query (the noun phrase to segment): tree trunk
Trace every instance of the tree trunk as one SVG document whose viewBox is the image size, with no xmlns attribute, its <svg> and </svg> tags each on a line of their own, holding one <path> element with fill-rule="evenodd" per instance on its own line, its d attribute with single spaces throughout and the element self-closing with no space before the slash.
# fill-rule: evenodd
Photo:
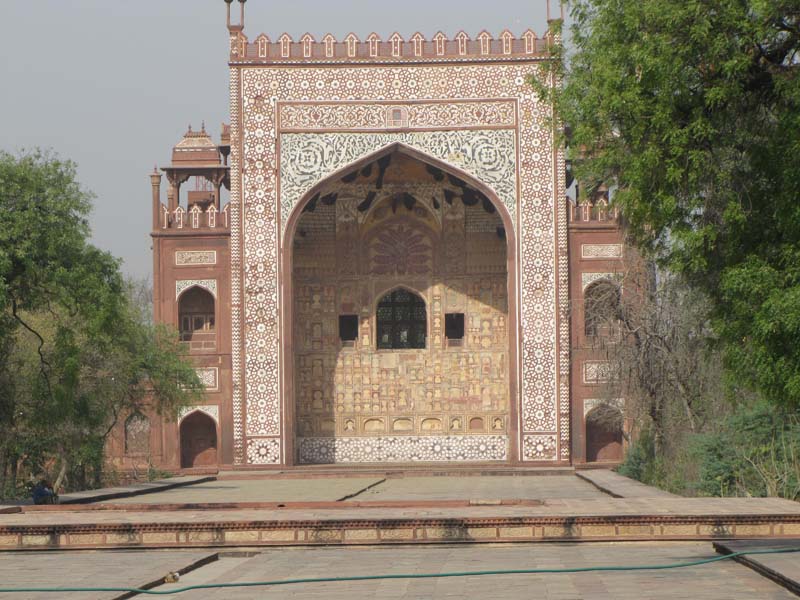
<svg viewBox="0 0 800 600">
<path fill-rule="evenodd" d="M 63 482 L 66 475 L 67 467 L 67 460 L 62 456 L 61 462 L 61 466 L 57 477 L 53 485 L 53 491 L 58 495 Z"/>
<path fill-rule="evenodd" d="M 92 468 L 92 488 L 99 488 L 102 486 L 103 472 L 103 467 L 102 462 L 93 461 Z"/>
<path fill-rule="evenodd" d="M 686 416 L 692 433 L 697 432 L 694 412 L 689 401 L 690 395 L 689 391 L 680 379 L 680 374 L 676 378 L 677 384 Z"/>
<path fill-rule="evenodd" d="M 5 497 L 7 491 L 6 486 L 7 481 L 8 461 L 8 454 L 4 451 L 0 460 L 0 498 Z"/>
<path fill-rule="evenodd" d="M 654 426 L 653 433 L 653 448 L 654 458 L 657 462 L 663 455 L 664 451 L 664 436 L 660 426 Z"/>
<path fill-rule="evenodd" d="M 662 408 L 654 394 L 650 399 L 651 406 L 650 413 L 653 436 L 653 447 L 654 459 L 657 460 L 663 456 L 664 446 L 664 440 Z"/>
<path fill-rule="evenodd" d="M 17 488 L 17 478 L 19 463 L 18 456 L 10 456 L 10 465 L 11 469 L 10 478 L 10 486 L 12 490 L 12 493 L 15 493 Z"/>
</svg>

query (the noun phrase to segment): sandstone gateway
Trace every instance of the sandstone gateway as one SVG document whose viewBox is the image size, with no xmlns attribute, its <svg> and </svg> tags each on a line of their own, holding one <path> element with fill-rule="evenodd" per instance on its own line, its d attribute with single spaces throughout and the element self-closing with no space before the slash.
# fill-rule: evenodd
<svg viewBox="0 0 800 600">
<path fill-rule="evenodd" d="M 625 264 L 620 227 L 603 190 L 577 204 L 566 198 L 564 152 L 555 144 L 551 108 L 539 102 L 528 79 L 545 76 L 538 66 L 552 59 L 553 33 L 490 33 L 378 38 L 377 34 L 336 38 L 245 36 L 243 2 L 239 24 L 232 24 L 228 2 L 230 42 L 230 120 L 215 143 L 203 127 L 189 131 L 175 147 L 166 174 L 166 203 L 161 193 L 162 173 L 152 173 L 155 318 L 177 327 L 206 387 L 203 404 L 184 410 L 176 422 L 140 412 L 125 416 L 111 444 L 115 462 L 125 470 L 149 464 L 168 469 L 249 465 L 464 463 L 557 466 L 621 458 L 622 433 L 592 420 L 608 370 L 593 342 L 602 333 L 585 318 L 583 307 L 597 285 L 614 285 Z"/>
</svg>

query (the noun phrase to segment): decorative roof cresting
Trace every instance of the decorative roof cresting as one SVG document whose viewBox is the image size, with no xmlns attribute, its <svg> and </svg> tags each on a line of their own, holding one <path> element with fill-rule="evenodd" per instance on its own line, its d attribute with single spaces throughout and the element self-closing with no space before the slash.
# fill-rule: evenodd
<svg viewBox="0 0 800 600">
<path fill-rule="evenodd" d="M 296 41 L 286 32 L 274 40 L 262 33 L 251 42 L 240 28 L 231 28 L 231 62 L 263 64 L 312 62 L 316 63 L 381 62 L 431 62 L 467 60 L 485 60 L 545 58 L 549 56 L 554 40 L 550 30 L 540 37 L 529 28 L 518 37 L 506 28 L 496 37 L 484 30 L 473 38 L 463 31 L 450 38 L 440 31 L 428 40 L 419 31 L 407 39 L 395 32 L 387 40 L 383 40 L 374 32 L 361 40 L 353 32 L 338 41 L 332 34 L 327 34 L 318 41 L 307 32 Z"/>
</svg>

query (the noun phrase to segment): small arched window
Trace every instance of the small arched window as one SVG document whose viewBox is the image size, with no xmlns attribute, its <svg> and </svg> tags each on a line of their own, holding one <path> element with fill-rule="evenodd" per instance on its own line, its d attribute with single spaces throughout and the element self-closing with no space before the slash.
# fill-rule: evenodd
<svg viewBox="0 0 800 600">
<path fill-rule="evenodd" d="M 181 295 L 179 302 L 179 328 L 181 341 L 189 342 L 192 349 L 215 349 L 215 301 L 211 293 L 199 287 L 192 287 Z"/>
<path fill-rule="evenodd" d="M 407 109 L 403 107 L 389 107 L 387 110 L 387 123 L 389 127 L 408 127 L 408 116 Z"/>
<path fill-rule="evenodd" d="M 616 336 L 619 332 L 619 322 L 620 292 L 619 287 L 616 283 L 606 280 L 600 280 L 587 287 L 584 293 L 584 328 L 586 337 L 605 336 Z"/>
<path fill-rule="evenodd" d="M 139 455 L 149 453 L 150 439 L 150 422 L 148 418 L 139 412 L 135 412 L 126 419 L 124 426 L 124 433 L 125 455 Z"/>
<path fill-rule="evenodd" d="M 385 295 L 378 304 L 376 313 L 377 323 L 377 339 L 378 349 L 422 349 L 426 348 L 427 326 L 427 315 L 425 302 L 420 296 L 408 290 L 400 288 Z"/>
</svg>

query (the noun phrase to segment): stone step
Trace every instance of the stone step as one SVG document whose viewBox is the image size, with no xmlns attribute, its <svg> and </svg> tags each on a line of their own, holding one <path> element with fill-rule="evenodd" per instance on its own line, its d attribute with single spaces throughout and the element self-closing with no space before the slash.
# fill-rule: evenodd
<svg viewBox="0 0 800 600">
<path fill-rule="evenodd" d="M 0 550 L 223 547 L 421 543 L 447 543 L 664 540 L 710 540 L 800 537 L 800 504 L 778 499 L 688 499 L 684 498 L 622 499 L 609 498 L 594 500 L 545 500 L 541 503 L 506 505 L 417 505 L 410 503 L 387 506 L 298 506 L 253 508 L 234 505 L 210 508 L 188 507 L 182 510 L 120 510 L 119 506 L 70 507 L 26 507 L 22 513 L 0 516 Z"/>
</svg>

